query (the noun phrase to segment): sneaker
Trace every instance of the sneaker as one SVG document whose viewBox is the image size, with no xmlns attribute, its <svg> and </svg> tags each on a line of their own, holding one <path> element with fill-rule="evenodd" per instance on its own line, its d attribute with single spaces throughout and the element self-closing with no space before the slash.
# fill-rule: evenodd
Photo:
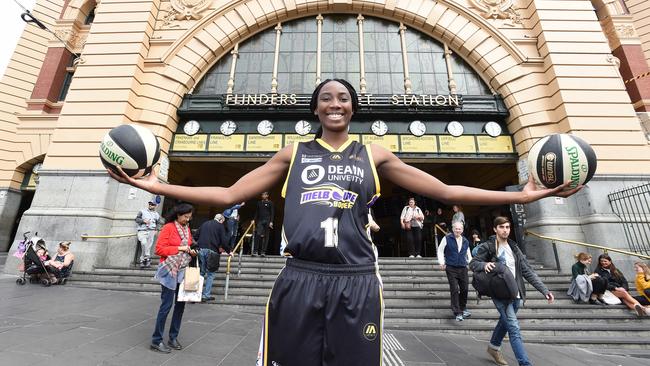
<svg viewBox="0 0 650 366">
<path fill-rule="evenodd" d="M 421 255 L 417 255 L 416 258 L 422 258 L 422 256 Z"/>
<path fill-rule="evenodd" d="M 507 366 L 508 364 L 507 362 L 500 351 L 501 350 L 495 350 L 488 346 L 487 351 L 487 352 L 494 360 L 497 365 L 503 366 Z"/>
<path fill-rule="evenodd" d="M 409 258 L 414 258 L 414 255 L 409 255 L 408 259 Z"/>
<path fill-rule="evenodd" d="M 462 314 L 462 315 L 464 318 L 468 318 L 472 316 L 470 315 L 472 315 L 470 311 L 466 310 L 464 310 Z"/>
<path fill-rule="evenodd" d="M 464 318 L 462 314 L 459 314 L 455 316 L 455 320 L 458 322 L 460 322 L 464 320 Z"/>
<path fill-rule="evenodd" d="M 646 313 L 644 307 L 639 304 L 636 304 L 634 307 L 634 308 L 636 312 L 639 317 L 646 315 Z"/>
</svg>

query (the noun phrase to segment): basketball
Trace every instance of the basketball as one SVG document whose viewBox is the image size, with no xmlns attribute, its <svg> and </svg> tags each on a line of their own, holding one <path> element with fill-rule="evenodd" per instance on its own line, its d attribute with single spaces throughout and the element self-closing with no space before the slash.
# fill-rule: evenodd
<svg viewBox="0 0 650 366">
<path fill-rule="evenodd" d="M 136 125 L 121 125 L 109 131 L 104 137 L 100 145 L 99 151 L 99 155 L 103 165 L 107 168 L 118 174 L 117 166 L 120 166 L 127 175 L 131 177 L 138 178 L 146 175 L 150 173 L 153 166 L 160 158 L 160 146 L 156 137 L 149 129 Z"/>
<path fill-rule="evenodd" d="M 537 183 L 548 188 L 554 188 L 570 180 L 570 188 L 574 188 L 579 185 L 586 184 L 594 175 L 597 165 L 597 157 L 592 147 L 584 140 L 574 135 L 566 134 L 554 134 L 538 140 L 532 147 L 528 156 L 528 166 L 529 172 Z"/>
</svg>

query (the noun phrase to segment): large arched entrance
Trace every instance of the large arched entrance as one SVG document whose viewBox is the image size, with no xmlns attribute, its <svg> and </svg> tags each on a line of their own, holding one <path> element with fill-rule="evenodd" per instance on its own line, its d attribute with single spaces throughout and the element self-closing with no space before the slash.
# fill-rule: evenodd
<svg viewBox="0 0 650 366">
<path fill-rule="evenodd" d="M 379 144 L 394 152 L 401 158 L 449 184 L 460 184 L 491 189 L 502 189 L 517 182 L 516 168 L 517 154 L 505 124 L 508 113 L 503 101 L 464 60 L 449 51 L 449 46 L 401 24 L 358 14 L 327 14 L 295 20 L 266 29 L 245 41 L 234 45 L 230 55 L 224 56 L 204 75 L 191 94 L 186 95 L 178 111 L 180 122 L 170 149 L 170 181 L 190 185 L 227 185 L 262 163 L 276 151 L 293 142 L 311 139 L 318 126 L 308 108 L 310 93 L 319 81 L 329 78 L 344 78 L 351 81 L 360 94 L 361 107 L 350 128 L 351 137 L 365 143 Z M 373 211 L 383 230 L 375 236 L 381 255 L 402 256 L 406 249 L 401 240 L 398 216 L 410 193 L 386 183 Z M 467 230 L 476 229 L 488 235 L 490 216 L 509 211 L 507 207 L 466 207 Z M 417 204 L 430 211 L 442 206 L 447 221 L 451 218 L 450 207 L 416 196 Z M 282 206 L 278 186 L 270 195 L 276 203 L 276 228 L 281 226 Z M 425 229 L 426 254 L 433 255 L 433 232 Z M 244 222 L 254 215 L 254 205 L 250 204 L 239 212 Z M 197 216 L 199 222 L 215 214 L 211 208 L 201 208 Z M 279 239 L 271 246 L 278 248 Z"/>
</svg>

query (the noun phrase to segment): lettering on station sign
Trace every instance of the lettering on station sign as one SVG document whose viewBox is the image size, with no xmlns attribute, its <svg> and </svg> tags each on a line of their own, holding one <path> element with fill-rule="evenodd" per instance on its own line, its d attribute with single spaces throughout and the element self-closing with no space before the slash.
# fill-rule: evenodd
<svg viewBox="0 0 650 366">
<path fill-rule="evenodd" d="M 380 106 L 413 107 L 461 107 L 463 98 L 459 95 L 410 94 L 376 95 L 370 94 L 360 94 L 358 103 L 362 106 Z M 229 106 L 309 106 L 310 95 L 306 95 L 293 93 L 288 94 L 282 93 L 277 93 L 267 94 L 262 93 L 258 94 L 224 94 L 225 104 Z"/>
</svg>

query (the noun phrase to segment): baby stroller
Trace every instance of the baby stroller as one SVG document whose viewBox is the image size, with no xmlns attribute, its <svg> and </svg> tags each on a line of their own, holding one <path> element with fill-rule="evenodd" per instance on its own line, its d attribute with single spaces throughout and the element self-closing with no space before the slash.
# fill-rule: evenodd
<svg viewBox="0 0 650 366">
<path fill-rule="evenodd" d="M 22 272 L 22 275 L 15 281 L 19 285 L 24 285 L 28 278 L 30 283 L 36 283 L 40 282 L 43 286 L 49 286 L 53 283 L 50 282 L 50 274 L 47 267 L 37 253 L 39 249 L 46 251 L 46 246 L 43 239 L 35 235 L 28 238 L 29 232 L 25 232 L 23 241 L 19 243 L 18 250 L 15 255 L 22 257 L 22 262 L 19 268 Z M 50 259 L 48 255 L 46 260 Z"/>
</svg>

